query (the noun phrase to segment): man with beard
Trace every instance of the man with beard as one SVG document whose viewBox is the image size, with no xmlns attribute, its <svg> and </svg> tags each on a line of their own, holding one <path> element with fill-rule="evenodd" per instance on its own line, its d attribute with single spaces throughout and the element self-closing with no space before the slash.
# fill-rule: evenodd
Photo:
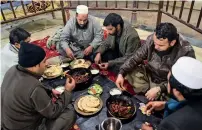
<svg viewBox="0 0 202 130">
<path fill-rule="evenodd" d="M 134 53 L 140 46 L 140 39 L 136 30 L 129 24 L 123 21 L 122 17 L 119 15 L 115 13 L 110 13 L 105 19 L 103 24 L 106 28 L 108 32 L 109 36 L 107 38 L 101 45 L 98 49 L 95 59 L 94 58 L 95 63 L 99 64 L 99 67 L 102 69 L 115 68 L 119 69 L 120 66 L 124 63 L 126 59 Z"/>
<path fill-rule="evenodd" d="M 164 118 L 161 122 L 156 129 L 159 130 L 201 130 L 202 118 L 202 82 L 201 84 L 202 78 L 202 62 L 199 61 L 190 57 L 181 57 L 173 66 L 171 72 L 168 76 L 168 83 L 167 90 L 171 98 L 168 102 L 161 101 L 157 101 L 149 102 L 146 106 L 145 111 L 151 112 L 154 111 L 164 110 Z M 155 130 L 151 126 L 146 123 L 142 125 L 142 130 Z"/>
<path fill-rule="evenodd" d="M 90 16 L 88 16 L 88 7 L 84 5 L 78 5 L 76 9 L 76 17 L 71 18 L 67 23 L 63 30 L 60 37 L 61 39 L 60 47 L 59 48 L 59 52 L 64 56 L 66 56 L 72 59 L 77 58 L 91 57 L 92 60 L 92 55 L 93 53 L 98 47 L 103 39 L 103 35 L 102 30 L 98 22 L 97 22 Z"/>
<path fill-rule="evenodd" d="M 178 34 L 175 26 L 171 23 L 162 23 L 156 26 L 155 33 L 149 36 L 143 46 L 134 53 L 134 55 L 125 62 L 120 69 L 118 77 L 116 81 L 116 85 L 121 89 L 124 89 L 123 84 L 125 76 L 128 81 L 133 86 L 136 93 L 146 93 L 145 96 L 150 100 L 156 100 L 160 98 L 163 100 L 161 97 L 166 97 L 167 75 L 172 66 L 180 57 L 185 56 L 196 57 L 193 49 L 189 42 L 185 41 L 182 35 Z M 148 64 L 142 64 L 144 60 L 147 60 Z"/>
<path fill-rule="evenodd" d="M 18 64 L 10 68 L 5 75 L 2 85 L 1 94 L 1 127 L 5 130 L 51 130 L 69 130 L 74 124 L 76 119 L 76 115 L 71 105 L 71 92 L 75 86 L 75 81 L 71 78 L 66 80 L 65 89 L 63 93 L 57 98 L 56 102 L 53 102 L 51 98 L 51 90 L 45 89 L 39 79 L 44 72 L 46 68 L 46 55 L 44 50 L 38 46 L 31 44 L 26 43 L 22 42 L 19 51 L 19 59 Z"/>
</svg>

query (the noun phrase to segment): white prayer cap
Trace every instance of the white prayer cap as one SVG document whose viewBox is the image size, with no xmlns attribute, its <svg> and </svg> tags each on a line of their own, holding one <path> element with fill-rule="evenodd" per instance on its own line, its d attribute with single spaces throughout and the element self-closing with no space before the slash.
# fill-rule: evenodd
<svg viewBox="0 0 202 130">
<path fill-rule="evenodd" d="M 187 87 L 193 89 L 202 89 L 202 62 L 199 61 L 195 59 L 190 57 L 185 56 L 180 58 L 179 58 L 176 63 L 172 66 L 172 73 L 175 78 L 182 84 Z"/>
<path fill-rule="evenodd" d="M 76 12 L 79 14 L 88 14 L 88 7 L 84 5 L 78 5 L 76 9 Z"/>
</svg>

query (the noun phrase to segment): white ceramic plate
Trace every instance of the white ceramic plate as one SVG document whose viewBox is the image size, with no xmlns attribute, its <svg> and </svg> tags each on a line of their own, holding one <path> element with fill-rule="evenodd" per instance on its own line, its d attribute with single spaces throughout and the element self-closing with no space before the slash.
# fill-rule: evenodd
<svg viewBox="0 0 202 130">
<path fill-rule="evenodd" d="M 91 69 L 91 74 L 95 75 L 99 73 L 99 70 L 95 69 L 93 69 L 92 71 Z"/>
</svg>

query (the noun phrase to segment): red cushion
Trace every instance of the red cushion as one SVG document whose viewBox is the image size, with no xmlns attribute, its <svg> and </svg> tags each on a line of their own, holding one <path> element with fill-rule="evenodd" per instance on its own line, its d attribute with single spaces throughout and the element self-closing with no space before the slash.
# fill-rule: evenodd
<svg viewBox="0 0 202 130">
<path fill-rule="evenodd" d="M 61 55 L 59 53 L 53 45 L 51 48 L 52 49 L 48 49 L 46 46 L 47 41 L 50 36 L 48 36 L 44 38 L 39 40 L 34 41 L 31 43 L 39 46 L 43 48 L 46 53 L 46 57 L 47 59 L 53 57 Z"/>
<path fill-rule="evenodd" d="M 42 39 L 33 41 L 32 44 L 38 45 L 39 46 L 43 48 L 46 53 L 46 57 L 47 59 L 52 57 L 59 56 L 60 55 L 58 51 L 57 51 L 55 46 L 51 46 L 51 49 L 48 49 L 46 46 L 47 41 L 50 36 L 48 36 Z M 105 29 L 104 31 L 104 39 L 106 39 L 108 35 L 107 31 Z M 145 42 L 145 40 L 141 40 L 141 44 L 144 44 Z M 147 61 L 144 61 L 145 64 L 147 64 Z"/>
</svg>

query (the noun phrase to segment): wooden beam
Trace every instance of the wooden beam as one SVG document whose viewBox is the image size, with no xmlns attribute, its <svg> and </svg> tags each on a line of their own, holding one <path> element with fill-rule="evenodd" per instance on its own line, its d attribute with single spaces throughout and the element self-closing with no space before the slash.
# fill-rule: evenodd
<svg viewBox="0 0 202 130">
<path fill-rule="evenodd" d="M 21 4 L 23 9 L 24 14 L 27 15 L 24 5 L 23 1 L 21 0 Z"/>
<path fill-rule="evenodd" d="M 168 10 L 169 4 L 169 0 L 167 1 L 166 10 L 167 12 Z"/>
<path fill-rule="evenodd" d="M 54 1 L 51 0 L 52 10 L 54 9 Z M 55 15 L 54 11 L 52 11 L 52 16 L 54 20 L 56 18 Z"/>
<path fill-rule="evenodd" d="M 182 1 L 180 12 L 179 17 L 181 19 L 184 7 L 184 5 L 185 1 Z"/>
<path fill-rule="evenodd" d="M 126 1 L 126 8 L 128 8 L 128 1 Z"/>
<path fill-rule="evenodd" d="M 36 12 L 36 10 L 35 5 L 33 0 L 32 2 L 32 3 L 34 10 L 35 14 Z"/>
<path fill-rule="evenodd" d="M 6 19 L 2 9 L 1 8 L 1 13 L 4 21 L 6 21 Z"/>
<path fill-rule="evenodd" d="M 159 1 L 159 5 L 158 9 L 157 20 L 156 25 L 159 25 L 161 23 L 162 13 L 163 5 L 163 1 Z"/>
<path fill-rule="evenodd" d="M 198 28 L 201 22 L 202 14 L 202 8 L 201 6 L 200 15 L 199 13 L 198 21 L 196 27 Z"/>
<path fill-rule="evenodd" d="M 176 5 L 176 1 L 175 0 L 173 4 L 172 15 L 174 15 Z"/>
<path fill-rule="evenodd" d="M 98 7 L 99 8 L 93 7 L 89 7 L 89 10 L 115 10 L 130 11 L 136 11 L 151 12 L 156 12 L 159 10 L 153 9 L 145 9 L 129 8 L 112 8 Z M 43 14 L 50 13 L 53 11 L 62 11 L 63 13 L 62 9 L 63 8 L 56 8 L 52 10 L 42 11 L 44 12 L 39 12 L 24 16 L 13 19 L 10 19 L 5 21 L 1 21 L 1 24 L 9 23 L 10 22 L 19 20 L 35 16 Z M 62 7 L 65 9 L 76 9 L 76 7 Z M 63 21 L 65 24 L 64 20 L 65 16 L 63 17 Z M 64 13 L 65 15 L 65 11 Z"/>
<path fill-rule="evenodd" d="M 174 16 L 171 14 L 162 10 L 162 14 L 163 13 L 172 18 L 187 26 L 202 34 L 202 29 L 197 28 L 191 24 L 186 22 L 181 19 L 177 18 L 179 17 Z"/>
<path fill-rule="evenodd" d="M 117 1 L 115 0 L 115 8 L 117 8 Z"/>
<path fill-rule="evenodd" d="M 65 13 L 64 4 L 63 0 L 61 1 L 60 2 L 61 9 L 63 20 L 63 24 L 65 25 L 66 24 L 66 20 Z"/>
<path fill-rule="evenodd" d="M 191 18 L 193 8 L 195 1 L 192 1 L 191 6 L 189 11 L 188 20 L 187 18 L 187 23 L 189 23 Z"/>
<path fill-rule="evenodd" d="M 148 10 L 150 6 L 150 1 L 148 1 L 147 8 Z"/>
<path fill-rule="evenodd" d="M 13 8 L 12 1 L 10 1 L 10 5 L 12 12 L 14 16 L 15 19 L 16 17 L 16 16 L 15 12 Z"/>
</svg>

